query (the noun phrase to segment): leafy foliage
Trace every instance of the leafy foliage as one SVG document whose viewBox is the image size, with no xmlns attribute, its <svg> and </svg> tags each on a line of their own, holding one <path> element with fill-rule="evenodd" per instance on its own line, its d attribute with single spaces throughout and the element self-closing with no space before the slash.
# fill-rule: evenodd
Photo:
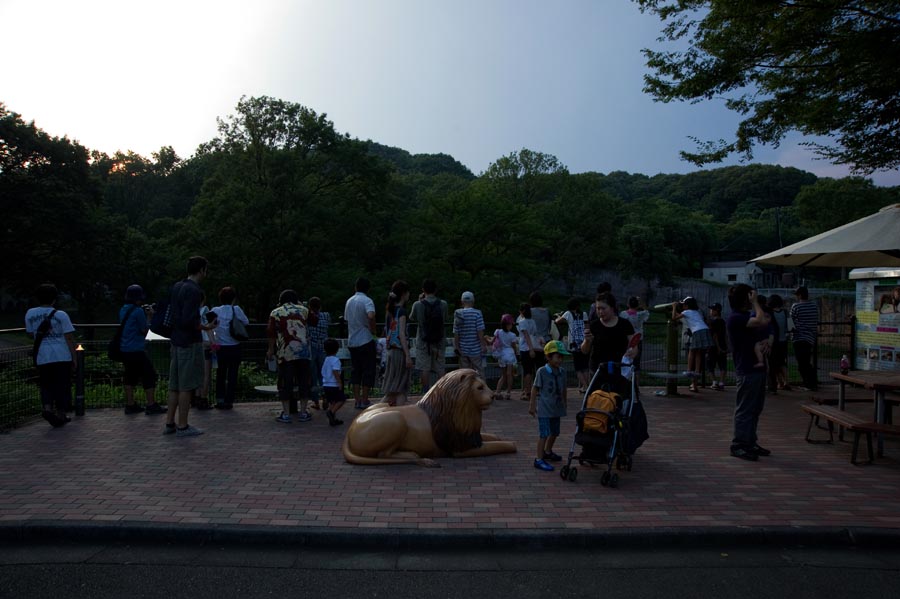
<svg viewBox="0 0 900 599">
<path fill-rule="evenodd" d="M 680 100 L 694 102 L 723 98 L 726 106 L 742 116 L 734 141 L 702 142 L 697 152 L 682 152 L 683 157 L 699 165 L 720 161 L 734 152 L 749 158 L 756 143 L 777 145 L 791 129 L 810 135 L 834 137 L 834 144 L 811 144 L 820 155 L 838 164 L 847 164 L 862 174 L 900 166 L 900 0 L 753 0 L 635 0 L 643 11 L 654 13 L 665 23 L 661 40 L 675 43 L 679 50 L 643 50 L 653 74 L 645 76 L 645 91 L 661 102 Z"/>
</svg>

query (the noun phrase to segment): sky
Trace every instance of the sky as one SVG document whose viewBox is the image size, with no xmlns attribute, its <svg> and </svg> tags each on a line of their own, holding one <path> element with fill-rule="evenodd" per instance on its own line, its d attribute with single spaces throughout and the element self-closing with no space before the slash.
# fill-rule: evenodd
<svg viewBox="0 0 900 599">
<path fill-rule="evenodd" d="M 691 136 L 706 140 L 731 139 L 739 119 L 718 102 L 658 104 L 642 91 L 645 66 L 641 48 L 659 48 L 660 21 L 628 0 L 149 0 L 0 0 L 7 59 L 0 77 L 0 102 L 53 136 L 67 136 L 90 148 L 110 153 L 130 150 L 145 156 L 171 145 L 183 159 L 193 155 L 198 145 L 216 136 L 216 118 L 232 115 L 241 96 L 270 96 L 326 113 L 338 131 L 417 153 L 448 153 L 479 175 L 496 159 L 524 148 L 554 155 L 573 172 L 688 173 L 699 169 L 679 158 L 678 150 L 695 150 Z M 843 177 L 850 171 L 819 159 L 793 134 L 777 148 L 758 147 L 753 162 L 797 167 L 825 177 Z M 878 185 L 900 185 L 900 170 L 872 174 Z M 737 158 L 716 166 L 741 163 Z"/>
</svg>

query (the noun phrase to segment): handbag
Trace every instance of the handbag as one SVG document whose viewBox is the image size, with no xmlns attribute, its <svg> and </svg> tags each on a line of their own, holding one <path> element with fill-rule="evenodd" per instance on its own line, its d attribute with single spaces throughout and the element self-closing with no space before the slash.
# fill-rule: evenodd
<svg viewBox="0 0 900 599">
<path fill-rule="evenodd" d="M 134 303 L 126 312 L 121 323 L 120 324 L 109 343 L 107 349 L 107 355 L 110 360 L 118 362 L 123 362 L 123 353 L 121 350 L 121 341 L 124 327 L 133 311 L 138 307 Z"/>
<path fill-rule="evenodd" d="M 237 341 L 245 341 L 250 338 L 244 323 L 236 318 L 235 313 L 234 306 L 232 306 L 232 318 L 229 327 L 230 336 Z"/>
</svg>

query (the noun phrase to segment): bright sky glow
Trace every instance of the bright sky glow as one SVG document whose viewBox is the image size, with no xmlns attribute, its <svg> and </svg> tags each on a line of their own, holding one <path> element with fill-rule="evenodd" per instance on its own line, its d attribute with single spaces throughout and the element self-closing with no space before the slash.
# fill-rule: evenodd
<svg viewBox="0 0 900 599">
<path fill-rule="evenodd" d="M 52 135 L 67 135 L 88 147 L 109 153 L 131 150 L 146 156 L 169 144 L 184 159 L 216 134 L 216 118 L 231 114 L 241 95 L 269 95 L 327 113 L 339 131 L 418 153 L 448 153 L 478 174 L 497 158 L 525 147 L 557 156 L 572 172 L 621 170 L 648 175 L 698 170 L 678 158 L 679 149 L 695 149 L 687 136 L 709 139 L 730 138 L 739 119 L 716 103 L 658 105 L 641 91 L 645 70 L 641 47 L 656 47 L 660 24 L 653 15 L 644 15 L 628 0 L 252 0 L 142 0 L 0 0 L 6 57 L 0 87 L 0 101 Z M 779 148 L 758 148 L 755 161 L 802 168 L 823 176 L 844 177 L 848 170 L 820 161 L 793 136 Z M 880 185 L 900 185 L 900 171 L 873 175 Z"/>
</svg>

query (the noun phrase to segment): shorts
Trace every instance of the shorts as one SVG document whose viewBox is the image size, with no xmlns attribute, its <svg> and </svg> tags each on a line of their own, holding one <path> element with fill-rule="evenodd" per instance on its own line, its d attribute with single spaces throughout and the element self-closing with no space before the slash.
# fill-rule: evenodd
<svg viewBox="0 0 900 599">
<path fill-rule="evenodd" d="M 325 399 L 329 405 L 339 403 L 345 402 L 347 398 L 343 390 L 339 387 L 325 387 L 323 388 Z"/>
<path fill-rule="evenodd" d="M 361 346 L 349 348 L 352 367 L 350 381 L 351 385 L 361 385 L 365 387 L 371 387 L 374 385 L 376 372 L 376 345 L 374 339 L 368 343 Z"/>
<path fill-rule="evenodd" d="M 574 372 L 583 372 L 588 370 L 589 362 L 589 356 L 581 352 L 580 349 L 572 350 L 572 354 L 574 365 Z"/>
<path fill-rule="evenodd" d="M 482 365 L 482 356 L 471 356 L 459 355 L 459 367 L 471 369 L 476 371 L 480 378 L 484 376 Z"/>
<path fill-rule="evenodd" d="M 125 386 L 134 387 L 140 382 L 144 389 L 155 389 L 157 382 L 157 374 L 146 352 L 142 351 L 138 352 L 122 352 L 122 359 L 124 370 L 123 382 Z"/>
<path fill-rule="evenodd" d="M 539 434 L 541 439 L 545 439 L 551 436 L 559 436 L 560 432 L 560 427 L 561 417 L 538 417 L 539 429 Z"/>
<path fill-rule="evenodd" d="M 520 358 L 523 370 L 523 375 L 529 375 L 533 376 L 536 372 L 536 368 L 535 359 L 531 357 L 529 351 L 520 352 Z M 537 356 L 537 352 L 535 352 L 535 356 Z"/>
<path fill-rule="evenodd" d="M 192 391 L 201 387 L 203 383 L 204 373 L 204 351 L 201 343 L 194 343 L 186 347 L 171 346 L 171 356 L 169 372 L 169 391 Z"/>
<path fill-rule="evenodd" d="M 445 361 L 444 344 L 443 340 L 440 344 L 430 346 L 423 341 L 417 343 L 415 358 L 415 368 L 422 372 L 429 372 L 437 374 L 438 377 L 443 376 L 445 369 Z"/>
</svg>

